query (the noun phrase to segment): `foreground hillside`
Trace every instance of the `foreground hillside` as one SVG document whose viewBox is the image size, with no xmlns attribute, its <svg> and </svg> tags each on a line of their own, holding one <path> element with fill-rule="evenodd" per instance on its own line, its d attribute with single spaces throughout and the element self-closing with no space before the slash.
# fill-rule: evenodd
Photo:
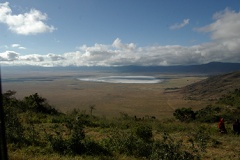
<svg viewBox="0 0 240 160">
<path fill-rule="evenodd" d="M 154 117 L 139 117 L 131 115 L 127 113 L 120 113 L 119 117 L 112 118 L 100 117 L 94 115 L 95 106 L 89 106 L 90 114 L 85 111 L 75 110 L 66 114 L 57 111 L 42 97 L 38 93 L 19 99 L 15 99 L 15 92 L 9 91 L 3 94 L 6 124 L 7 140 L 10 160 L 29 160 L 33 159 L 38 160 L 43 159 L 64 160 L 77 159 L 81 160 L 85 159 L 90 160 L 94 159 L 99 160 L 105 159 L 134 160 L 143 160 L 147 159 L 154 160 L 183 160 L 206 159 L 240 159 L 240 146 L 238 145 L 240 138 L 232 129 L 232 123 L 236 118 L 240 118 L 240 89 L 235 89 L 234 91 L 223 96 L 214 105 L 210 105 L 194 112 L 191 108 L 184 108 L 176 109 L 174 113 L 175 119 L 167 119 L 159 120 Z M 227 134 L 218 133 L 217 122 L 220 117 L 225 117 Z"/>
<path fill-rule="evenodd" d="M 182 88 L 181 92 L 184 94 L 187 99 L 206 100 L 215 100 L 221 96 L 235 90 L 236 88 L 240 88 L 240 71 L 236 72 L 231 72 L 233 73 L 224 74 L 213 76 L 201 81 L 194 83 Z"/>
</svg>

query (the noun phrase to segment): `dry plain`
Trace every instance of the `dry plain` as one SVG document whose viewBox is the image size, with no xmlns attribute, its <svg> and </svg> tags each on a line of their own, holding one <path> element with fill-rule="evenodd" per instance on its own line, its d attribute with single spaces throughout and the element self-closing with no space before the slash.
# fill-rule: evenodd
<svg viewBox="0 0 240 160">
<path fill-rule="evenodd" d="M 93 115 L 111 117 L 121 115 L 118 113 L 126 113 L 132 116 L 142 117 L 147 115 L 150 116 L 154 116 L 159 119 L 171 117 L 176 108 L 185 107 L 191 107 L 195 110 L 206 106 L 203 101 L 195 101 L 185 100 L 179 92 L 176 92 L 176 89 L 201 80 L 207 77 L 197 75 L 169 74 L 164 74 L 154 73 L 153 76 L 164 80 L 164 82 L 152 84 L 135 84 L 113 83 L 93 82 L 81 81 L 76 78 L 86 77 L 116 75 L 116 73 L 101 73 L 97 72 L 93 73 L 83 72 L 62 72 L 34 71 L 36 72 L 18 73 L 4 73 L 2 77 L 3 81 L 2 85 L 3 87 L 3 92 L 9 90 L 13 90 L 17 92 L 16 97 L 20 99 L 26 96 L 36 93 L 47 99 L 49 103 L 57 109 L 63 112 L 67 112 L 74 109 L 78 109 L 89 113 L 91 105 L 95 105 L 95 110 L 93 110 Z M 147 75 L 143 73 L 140 75 Z"/>
</svg>

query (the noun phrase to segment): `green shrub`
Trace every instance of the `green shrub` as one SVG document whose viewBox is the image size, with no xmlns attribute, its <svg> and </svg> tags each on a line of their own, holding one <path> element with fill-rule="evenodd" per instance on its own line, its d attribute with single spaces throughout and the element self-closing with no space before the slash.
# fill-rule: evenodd
<svg viewBox="0 0 240 160">
<path fill-rule="evenodd" d="M 240 111 L 240 109 L 235 107 L 219 106 L 221 105 L 217 104 L 215 105 L 208 105 L 207 107 L 203 108 L 196 112 L 196 120 L 202 122 L 213 123 L 218 122 L 222 117 L 227 121 L 231 121 L 229 122 L 236 120 L 234 119 L 239 119 Z"/>
<path fill-rule="evenodd" d="M 195 119 L 195 114 L 193 110 L 192 112 L 192 108 L 179 108 L 178 110 L 177 108 L 173 114 L 175 118 L 183 122 L 189 122 Z"/>
<path fill-rule="evenodd" d="M 59 112 L 50 105 L 48 104 L 46 99 L 38 95 L 38 93 L 34 93 L 36 94 L 33 94 L 24 98 L 23 103 L 25 104 L 26 108 L 31 110 L 31 111 L 44 113 L 54 115 L 59 114 Z"/>
<path fill-rule="evenodd" d="M 112 151 L 116 151 L 121 154 L 123 153 L 129 155 L 133 155 L 133 152 L 136 147 L 136 138 L 133 134 L 132 132 L 126 131 L 115 129 L 111 134 L 109 138 L 110 138 L 108 146 L 112 146 L 111 149 Z"/>
<path fill-rule="evenodd" d="M 222 104 L 233 106 L 238 107 L 240 107 L 240 89 L 235 89 L 234 91 L 222 96 L 218 101 L 217 103 Z"/>
<path fill-rule="evenodd" d="M 84 154 L 88 155 L 97 156 L 101 155 L 110 156 L 112 155 L 105 147 L 94 141 L 89 139 L 85 139 L 83 142 L 84 148 Z"/>
<path fill-rule="evenodd" d="M 149 158 L 149 157 L 152 153 L 152 142 L 148 142 L 148 143 L 145 141 L 141 139 L 137 139 L 136 143 L 136 147 L 134 151 L 133 156 L 138 157 Z"/>
<path fill-rule="evenodd" d="M 145 141 L 145 142 L 149 142 L 153 136 L 152 132 L 152 128 L 150 126 L 146 125 L 139 125 L 141 126 L 137 126 L 135 130 L 135 132 L 136 136 Z"/>
<path fill-rule="evenodd" d="M 62 155 L 65 154 L 68 149 L 68 145 L 66 140 L 63 139 L 61 135 L 58 134 L 58 135 L 54 137 L 53 135 L 47 135 L 47 137 L 50 143 L 50 147 L 51 146 L 53 151 L 58 153 Z"/>
<path fill-rule="evenodd" d="M 152 153 L 150 157 L 151 160 L 157 160 L 161 159 L 166 160 L 189 160 L 200 159 L 199 156 L 199 155 L 184 150 L 183 147 L 182 141 L 179 141 L 175 142 L 168 134 L 164 133 L 163 136 L 163 140 L 159 140 L 154 142 L 153 144 Z"/>
<path fill-rule="evenodd" d="M 22 143 L 24 140 L 24 136 L 23 131 L 24 133 L 24 128 L 21 123 L 18 116 L 17 112 L 14 107 L 10 106 L 4 106 L 5 118 L 6 133 L 7 141 L 10 143 L 16 143 L 14 144 Z"/>
<path fill-rule="evenodd" d="M 76 120 L 74 124 L 73 123 L 73 128 L 72 133 L 69 140 L 68 139 L 69 144 L 69 148 L 72 153 L 75 154 L 82 154 L 84 149 L 84 147 L 82 143 L 83 139 L 85 138 L 85 134 L 83 128 L 83 123 L 82 125 L 81 121 Z"/>
<path fill-rule="evenodd" d="M 191 133 L 190 137 L 189 142 L 191 142 L 193 146 L 194 147 L 192 148 L 197 147 L 201 150 L 199 151 L 206 152 L 207 144 L 210 142 L 211 138 L 209 135 L 209 133 L 208 129 L 204 126 L 199 126 L 201 127 L 198 127 L 195 131 Z M 197 146 L 194 145 L 196 144 Z"/>
<path fill-rule="evenodd" d="M 19 113 L 22 113 L 21 104 L 15 97 L 16 92 L 10 90 L 3 94 L 2 93 L 2 97 L 3 103 L 5 124 L 6 130 L 6 134 L 7 142 L 10 143 L 20 144 L 24 141 L 24 137 L 23 132 L 24 132 L 24 128 L 20 122 Z"/>
<path fill-rule="evenodd" d="M 49 133 L 48 134 L 45 130 L 46 137 L 52 148 L 52 150 L 60 154 L 73 154 L 71 155 L 79 154 L 79 155 L 84 153 L 85 149 L 84 148 L 83 141 L 85 137 L 84 128 L 82 122 L 77 119 L 68 124 L 73 124 L 71 125 L 65 125 L 70 131 L 70 135 L 66 137 L 63 138 L 63 132 L 57 130 L 62 126 L 60 126 L 57 124 L 52 128 L 54 133 L 55 134 Z"/>
<path fill-rule="evenodd" d="M 209 105 L 207 106 L 206 107 L 201 109 L 196 112 L 196 120 L 202 122 L 207 122 L 209 123 L 218 122 L 221 117 L 220 113 L 222 112 L 223 108 L 218 106 Z"/>
<path fill-rule="evenodd" d="M 104 145 L 108 148 L 110 147 L 112 152 L 116 152 L 120 154 L 125 154 L 129 156 L 139 157 L 146 158 L 148 159 L 152 154 L 152 147 L 154 142 L 152 138 L 152 128 L 149 126 L 141 124 L 137 124 L 139 125 L 137 126 L 131 130 L 113 130 L 111 135 L 108 139 L 104 141 Z"/>
<path fill-rule="evenodd" d="M 188 129 L 192 129 L 190 125 L 186 125 L 186 123 L 179 122 L 175 121 L 176 122 L 162 122 L 158 124 L 156 128 L 158 132 L 174 133 L 179 132 L 185 132 L 190 130 Z"/>
</svg>

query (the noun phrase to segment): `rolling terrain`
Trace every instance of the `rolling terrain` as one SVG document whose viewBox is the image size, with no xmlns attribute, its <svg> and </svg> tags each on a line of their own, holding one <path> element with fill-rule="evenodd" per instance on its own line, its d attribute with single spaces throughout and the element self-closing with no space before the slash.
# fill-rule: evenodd
<svg viewBox="0 0 240 160">
<path fill-rule="evenodd" d="M 184 66 L 154 67 L 141 67 L 137 72 L 136 67 L 122 67 L 118 68 L 96 67 L 84 67 L 48 68 L 32 67 L 8 68 L 2 67 L 2 73 L 3 91 L 12 90 L 17 91 L 16 98 L 22 98 L 31 94 L 38 93 L 45 98 L 56 108 L 61 111 L 66 112 L 76 109 L 89 111 L 89 106 L 95 105 L 94 114 L 101 116 L 118 116 L 121 112 L 139 116 L 151 115 L 160 119 L 168 117 L 172 117 L 172 114 L 176 108 L 187 107 L 192 107 L 194 111 L 205 106 L 209 101 L 217 98 L 223 94 L 240 87 L 239 81 L 240 79 L 240 72 L 234 72 L 226 74 L 225 71 L 234 70 L 238 69 L 239 64 L 213 63 L 208 64 L 195 66 Z M 143 76 L 148 75 L 164 80 L 163 82 L 154 84 L 127 84 L 115 83 L 117 84 L 108 83 L 81 81 L 77 79 L 80 78 L 106 76 L 113 76 L 127 76 L 131 75 Z M 215 75 L 222 70 L 223 74 Z M 165 67 L 165 71 L 161 72 Z M 209 74 L 216 76 L 209 76 Z"/>
<path fill-rule="evenodd" d="M 214 100 L 218 98 L 223 95 L 233 91 L 238 88 L 240 88 L 240 71 L 236 71 L 238 72 L 233 72 L 225 74 L 215 75 L 216 76 L 211 76 L 208 78 L 203 80 L 186 86 L 181 89 L 181 93 L 183 93 L 187 99 L 206 100 Z"/>
<path fill-rule="evenodd" d="M 179 88 L 206 78 L 202 76 L 180 74 L 176 75 L 166 74 L 155 74 L 154 76 L 164 80 L 163 82 L 154 84 L 136 84 L 112 83 L 90 82 L 77 80 L 77 77 L 88 77 L 100 75 L 103 76 L 115 74 L 117 73 L 109 73 L 75 72 L 41 72 L 37 71 L 30 74 L 26 73 L 17 75 L 5 76 L 3 80 L 3 91 L 12 90 L 17 92 L 16 97 L 20 99 L 31 94 L 38 93 L 47 99 L 49 103 L 53 105 L 57 109 L 63 112 L 68 112 L 74 109 L 84 110 L 89 112 L 89 106 L 94 105 L 96 109 L 93 112 L 94 115 L 103 116 L 119 116 L 119 113 L 126 113 L 142 117 L 146 115 L 154 116 L 160 119 L 170 117 L 176 108 L 183 107 L 193 107 L 195 110 L 202 106 L 200 101 L 196 102 L 183 99 L 180 93 L 173 92 L 172 89 Z"/>
<path fill-rule="evenodd" d="M 145 159 L 145 151 L 152 151 L 146 156 L 153 155 L 158 151 L 162 151 L 164 146 L 168 149 L 162 153 L 164 156 L 166 152 L 177 153 L 168 148 L 177 148 L 178 154 L 185 150 L 196 157 L 200 156 L 203 159 L 239 159 L 239 137 L 232 132 L 232 120 L 233 112 L 238 118 L 238 108 L 235 106 L 228 109 L 224 103 L 221 108 L 222 113 L 215 113 L 214 105 L 209 108 L 209 104 L 217 101 L 210 101 L 208 100 L 216 99 L 233 90 L 239 88 L 240 72 L 235 72 L 207 77 L 206 75 L 198 74 L 167 74 L 151 73 L 154 77 L 165 80 L 163 82 L 152 84 L 135 84 L 113 83 L 91 82 L 78 80 L 78 77 L 85 77 L 108 76 L 113 74 L 113 72 L 82 72 L 76 71 L 68 72 L 60 71 L 56 72 L 44 71 L 33 71 L 23 73 L 4 75 L 3 82 L 3 91 L 12 90 L 17 91 L 17 94 L 12 97 L 15 103 L 15 97 L 20 100 L 27 96 L 36 93 L 47 99 L 47 103 L 51 104 L 55 108 L 63 113 L 56 115 L 52 115 L 40 113 L 33 110 L 26 110 L 20 111 L 21 104 L 28 104 L 30 109 L 31 105 L 27 103 L 32 101 L 24 101 L 18 105 L 11 106 L 14 111 L 19 111 L 18 114 L 10 117 L 19 117 L 19 123 L 16 123 L 12 131 L 10 127 L 7 133 L 20 139 L 23 138 L 17 135 L 23 135 L 28 143 L 24 141 L 22 146 L 13 142 L 9 143 L 9 153 L 10 159 L 46 159 L 103 159 L 102 154 L 109 153 L 108 157 L 115 159 L 128 159 L 130 160 L 141 159 L 141 155 Z M 186 123 L 174 118 L 173 114 L 177 108 L 184 108 L 191 108 L 197 115 L 197 119 Z M 217 121 L 211 122 L 202 122 L 201 114 L 204 120 L 209 119 L 220 114 L 225 117 L 226 127 L 228 134 L 223 135 L 218 132 L 217 125 Z M 75 145 L 76 139 L 72 138 L 78 138 L 79 145 L 86 149 L 84 153 L 79 150 L 73 150 L 70 146 Z M 20 122 L 25 129 L 19 133 L 16 128 L 21 129 Z M 160 144 L 158 149 L 151 148 L 156 143 Z M 146 132 L 150 139 L 142 139 L 142 133 L 146 137 Z M 128 142 L 131 142 L 130 149 L 134 151 L 129 153 Z M 139 156 L 136 151 L 143 151 Z M 80 128 L 75 126 L 80 122 Z M 140 147 L 147 145 L 144 150 Z M 91 113 L 90 107 L 94 108 Z M 137 76 L 138 73 L 131 73 Z M 193 150 L 193 141 L 195 145 Z M 168 141 L 164 141 L 167 137 Z M 38 136 L 31 136 L 34 134 Z M 70 155 L 73 153 L 77 155 Z"/>
</svg>

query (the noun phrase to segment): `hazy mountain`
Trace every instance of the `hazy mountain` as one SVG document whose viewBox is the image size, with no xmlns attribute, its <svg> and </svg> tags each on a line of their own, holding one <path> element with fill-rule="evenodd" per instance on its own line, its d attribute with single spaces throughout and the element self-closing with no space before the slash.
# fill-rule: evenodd
<svg viewBox="0 0 240 160">
<path fill-rule="evenodd" d="M 214 62 L 210 62 L 212 63 L 197 65 L 188 65 L 182 66 L 184 65 L 174 66 L 125 66 L 115 67 L 95 66 L 89 66 L 91 67 L 84 66 L 78 67 L 74 66 L 62 67 L 46 67 L 26 66 L 16 66 L 12 67 L 6 66 L 2 66 L 2 72 L 8 72 L 13 71 L 17 72 L 22 71 L 75 71 L 83 71 L 88 72 L 92 71 L 107 72 L 122 72 L 120 73 L 129 72 L 139 73 L 144 72 L 144 73 L 148 72 L 152 72 L 173 73 L 185 73 L 206 74 L 215 74 L 226 73 L 236 71 L 240 71 L 240 63 L 228 63 Z"/>
<path fill-rule="evenodd" d="M 199 65 L 173 66 L 129 66 L 119 67 L 118 70 L 122 72 L 154 72 L 181 73 L 194 73 L 209 74 L 213 74 L 226 73 L 236 71 L 240 71 L 240 63 L 227 63 L 215 62 L 211 62 L 211 63 Z"/>
</svg>

